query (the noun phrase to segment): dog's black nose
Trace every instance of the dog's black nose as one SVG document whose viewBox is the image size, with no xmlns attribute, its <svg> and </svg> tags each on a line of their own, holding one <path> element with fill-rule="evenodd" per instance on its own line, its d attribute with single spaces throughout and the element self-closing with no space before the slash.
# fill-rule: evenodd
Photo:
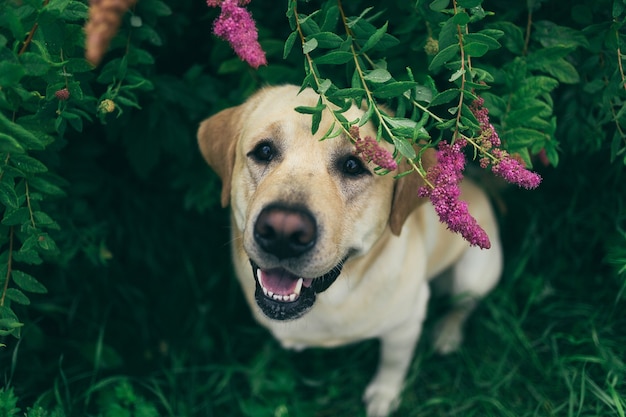
<svg viewBox="0 0 626 417">
<path fill-rule="evenodd" d="M 296 208 L 297 209 L 278 206 L 268 206 L 262 210 L 258 217 L 254 226 L 254 238 L 261 248 L 268 253 L 272 254 L 281 259 L 296 257 L 304 253 L 313 247 L 317 237 L 317 233 L 315 219 L 307 210 Z"/>
</svg>

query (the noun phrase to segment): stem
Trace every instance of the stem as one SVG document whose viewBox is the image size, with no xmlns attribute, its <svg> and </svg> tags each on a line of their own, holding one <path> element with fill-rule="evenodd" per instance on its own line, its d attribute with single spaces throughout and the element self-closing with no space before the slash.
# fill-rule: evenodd
<svg viewBox="0 0 626 417">
<path fill-rule="evenodd" d="M 12 269 L 12 256 L 13 252 L 14 234 L 14 227 L 12 226 L 10 227 L 9 248 L 7 266 L 7 271 L 5 276 L 5 280 L 1 297 L 0 298 L 0 307 L 4 306 L 5 300 Z"/>
<path fill-rule="evenodd" d="M 27 205 L 29 211 L 30 219 L 31 224 L 33 228 L 36 228 L 36 224 L 34 218 L 34 216 L 31 204 L 29 189 L 28 185 L 28 181 L 25 181 L 25 193 Z"/>
<path fill-rule="evenodd" d="M 310 71 L 316 84 L 318 92 L 321 84 L 317 73 L 315 69 L 314 63 L 309 53 L 304 53 Z M 294 11 L 296 26 L 302 45 L 306 42 L 305 37 L 300 24 L 298 15 L 297 10 L 297 0 L 293 0 L 294 4 Z M 336 123 L 338 123 L 341 128 L 345 133 L 347 137 L 353 139 L 349 132 L 340 120 L 338 119 L 333 111 L 330 112 Z M 326 98 L 324 94 L 318 93 L 321 98 L 324 105 L 328 107 L 330 103 Z"/>
<path fill-rule="evenodd" d="M 622 81 L 622 85 L 626 90 L 626 78 L 622 62 L 622 57 L 620 44 L 619 33 L 617 30 L 615 32 L 617 44 L 617 56 L 618 66 L 620 73 Z"/>
<path fill-rule="evenodd" d="M 427 108 L 420 104 L 416 101 L 415 100 L 411 100 L 411 104 L 412 104 L 416 107 L 422 111 L 426 113 L 435 120 L 440 123 L 443 123 L 445 120 L 432 112 Z"/>
<path fill-rule="evenodd" d="M 34 35 L 38 28 L 39 27 L 38 22 L 35 22 L 22 46 L 22 47 L 18 53 L 18 55 L 22 55 L 26 50 L 32 41 Z M 45 7 L 49 2 L 49 0 L 44 0 L 42 7 Z"/>
<path fill-rule="evenodd" d="M 489 152 L 487 151 L 486 151 L 477 144 L 473 139 L 466 135 L 461 135 L 461 137 L 469 143 L 482 155 L 489 157 L 494 162 L 500 160 Z"/>
<path fill-rule="evenodd" d="M 457 25 L 457 29 L 459 40 L 459 44 L 461 59 L 461 70 L 462 70 L 459 102 L 457 110 L 455 130 L 452 139 L 452 143 L 460 136 L 459 131 L 459 127 L 461 123 L 462 106 L 464 101 L 464 92 L 466 80 L 466 72 L 465 70 L 466 62 L 463 41 L 463 34 L 460 25 Z M 453 4 L 455 16 L 457 13 L 457 4 L 456 0 L 454 0 Z"/>
<path fill-rule="evenodd" d="M 367 96 L 368 101 L 368 105 L 373 107 L 375 113 L 381 125 L 389 137 L 393 140 L 394 136 L 389 127 L 385 122 L 382 114 L 376 103 L 364 77 L 363 70 L 358 59 L 358 55 L 354 46 L 354 42 L 352 42 L 350 46 L 356 71 L 358 72 L 359 78 L 363 86 Z M 354 39 L 353 34 L 347 24 L 347 19 L 341 4 L 341 0 L 337 0 L 339 9 L 346 34 Z M 374 66 L 373 62 L 365 55 L 366 59 Z"/>
<path fill-rule="evenodd" d="M 532 25 L 532 8 L 529 8 L 528 13 L 526 29 L 524 44 L 523 50 L 522 52 L 522 56 L 526 56 L 528 52 L 531 31 Z"/>
</svg>

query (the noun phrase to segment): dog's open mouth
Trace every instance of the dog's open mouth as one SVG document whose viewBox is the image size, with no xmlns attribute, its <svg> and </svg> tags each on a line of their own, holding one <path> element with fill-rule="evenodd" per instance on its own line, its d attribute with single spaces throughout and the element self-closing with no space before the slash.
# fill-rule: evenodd
<svg viewBox="0 0 626 417">
<path fill-rule="evenodd" d="M 282 268 L 263 270 L 250 260 L 256 283 L 255 299 L 258 305 L 267 317 L 277 320 L 291 320 L 300 317 L 314 305 L 316 294 L 327 290 L 334 282 L 340 274 L 343 266 L 343 261 L 327 273 L 322 276 L 314 278 L 305 278 L 297 276 Z"/>
</svg>

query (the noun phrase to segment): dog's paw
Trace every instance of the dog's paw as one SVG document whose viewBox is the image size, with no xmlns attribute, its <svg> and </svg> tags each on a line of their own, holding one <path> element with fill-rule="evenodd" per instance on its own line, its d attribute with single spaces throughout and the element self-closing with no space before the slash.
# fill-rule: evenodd
<svg viewBox="0 0 626 417">
<path fill-rule="evenodd" d="M 387 417 L 398 408 L 400 401 L 400 389 L 373 382 L 367 388 L 364 394 L 363 399 L 366 404 L 367 417 Z"/>
<path fill-rule="evenodd" d="M 454 315 L 448 315 L 438 322 L 434 330 L 433 343 L 433 347 L 436 352 L 442 355 L 450 354 L 458 350 L 463 340 L 462 322 L 459 322 Z"/>
</svg>

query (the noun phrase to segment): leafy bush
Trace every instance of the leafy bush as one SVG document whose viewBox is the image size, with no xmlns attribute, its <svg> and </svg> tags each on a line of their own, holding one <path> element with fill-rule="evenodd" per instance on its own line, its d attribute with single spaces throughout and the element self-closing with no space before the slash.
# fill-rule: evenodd
<svg viewBox="0 0 626 417">
<path fill-rule="evenodd" d="M 545 1 L 492 2 L 476 0 L 390 1 L 370 9 L 365 1 L 288 2 L 286 6 L 255 0 L 250 5 L 269 64 L 254 70 L 234 55 L 228 45 L 211 34 L 212 23 L 220 12 L 201 1 L 140 0 L 126 15 L 102 62 L 95 68 L 84 59 L 87 2 L 71 0 L 0 0 L 0 266 L 0 368 L 6 384 L 0 395 L 1 415 L 55 416 L 84 415 L 356 415 L 360 412 L 359 396 L 375 360 L 371 344 L 301 355 L 281 351 L 265 332 L 253 324 L 230 271 L 228 259 L 228 214 L 219 208 L 219 183 L 197 153 L 195 130 L 202 118 L 243 100 L 261 85 L 289 82 L 313 87 L 321 94 L 318 107 L 298 109 L 311 115 L 314 127 L 324 106 L 344 107 L 351 99 L 370 104 L 368 116 L 380 127 L 380 137 L 396 145 L 396 159 L 412 159 L 412 174 L 425 175 L 413 143 L 434 146 L 464 137 L 470 144 L 465 155 L 477 165 L 490 151 L 476 141 L 486 131 L 471 104 L 480 96 L 507 153 L 542 174 L 543 182 L 535 191 L 517 190 L 478 172 L 500 209 L 508 261 L 502 284 L 470 323 L 467 345 L 457 357 L 437 358 L 420 344 L 400 415 L 624 415 L 626 367 L 623 362 L 626 294 L 625 186 L 626 142 L 626 88 L 623 61 L 625 1 L 577 0 L 566 5 Z M 339 109 L 330 138 L 351 128 Z M 394 110 L 393 117 L 377 111 L 376 102 Z M 446 303 L 435 299 L 434 312 Z"/>
</svg>

